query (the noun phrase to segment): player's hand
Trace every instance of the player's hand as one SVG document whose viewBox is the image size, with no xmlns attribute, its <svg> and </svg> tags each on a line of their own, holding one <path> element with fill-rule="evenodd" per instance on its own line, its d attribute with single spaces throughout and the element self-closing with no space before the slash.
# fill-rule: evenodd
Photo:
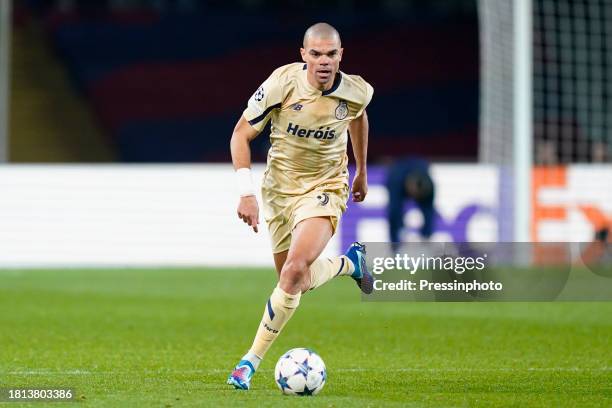
<svg viewBox="0 0 612 408">
<path fill-rule="evenodd" d="M 246 223 L 253 228 L 254 232 L 257 233 L 258 231 L 259 218 L 258 215 L 258 204 L 255 196 L 245 196 L 240 198 L 240 200 L 237 211 L 238 217 Z"/>
<path fill-rule="evenodd" d="M 367 179 L 366 175 L 361 173 L 357 173 L 353 180 L 351 192 L 353 202 L 362 202 L 365 198 L 367 194 L 368 189 L 367 184 Z"/>
</svg>

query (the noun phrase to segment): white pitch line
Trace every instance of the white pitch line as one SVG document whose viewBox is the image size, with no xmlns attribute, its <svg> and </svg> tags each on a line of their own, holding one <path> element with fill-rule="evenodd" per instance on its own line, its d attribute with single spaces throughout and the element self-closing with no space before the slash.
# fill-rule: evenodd
<svg viewBox="0 0 612 408">
<path fill-rule="evenodd" d="M 521 371 L 544 372 L 555 372 L 553 371 L 567 372 L 612 371 L 612 367 L 596 367 L 592 368 L 578 367 L 535 367 L 521 368 L 502 367 L 498 368 L 336 368 L 331 370 L 335 372 L 430 372 L 434 373 L 439 372 L 506 372 Z M 68 376 L 91 375 L 143 374 L 209 374 L 226 373 L 230 371 L 228 368 L 216 368 L 212 369 L 174 370 L 155 370 L 105 371 L 77 370 L 58 371 L 54 370 L 29 370 L 0 372 L 0 375 L 64 375 Z M 257 372 L 273 372 L 273 369 L 262 369 Z"/>
</svg>

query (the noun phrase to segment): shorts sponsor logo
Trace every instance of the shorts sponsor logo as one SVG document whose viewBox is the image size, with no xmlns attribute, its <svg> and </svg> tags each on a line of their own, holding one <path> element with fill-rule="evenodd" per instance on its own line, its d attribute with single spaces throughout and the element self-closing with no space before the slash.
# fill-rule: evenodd
<svg viewBox="0 0 612 408">
<path fill-rule="evenodd" d="M 319 195 L 318 194 L 317 198 L 320 202 L 320 205 L 323 206 L 327 205 L 329 202 L 329 196 L 327 193 L 323 193 Z"/>
<path fill-rule="evenodd" d="M 346 101 L 341 100 L 335 110 L 335 115 L 336 119 L 341 120 L 345 119 L 348 115 L 348 106 Z"/>
</svg>

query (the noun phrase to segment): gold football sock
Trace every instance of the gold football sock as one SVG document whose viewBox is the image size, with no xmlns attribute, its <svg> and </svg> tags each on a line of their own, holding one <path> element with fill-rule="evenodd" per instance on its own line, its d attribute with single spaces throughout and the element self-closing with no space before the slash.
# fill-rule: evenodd
<svg viewBox="0 0 612 408">
<path fill-rule="evenodd" d="M 345 256 L 337 256 L 339 257 L 325 258 L 320 258 L 311 263 L 310 270 L 311 281 L 309 289 L 313 290 L 321 286 L 336 276 L 350 274 L 354 271 L 354 267 L 351 261 Z"/>
<path fill-rule="evenodd" d="M 263 316 L 252 346 L 249 352 L 254 353 L 258 358 L 262 359 L 286 323 L 291 317 L 299 304 L 301 293 L 293 295 L 287 293 L 277 286 L 270 297 L 264 310 Z"/>
</svg>

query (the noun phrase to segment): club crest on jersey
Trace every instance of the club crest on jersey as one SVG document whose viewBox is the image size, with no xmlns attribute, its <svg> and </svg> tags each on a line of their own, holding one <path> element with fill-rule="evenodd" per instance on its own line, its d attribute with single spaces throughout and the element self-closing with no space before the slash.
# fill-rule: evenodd
<svg viewBox="0 0 612 408">
<path fill-rule="evenodd" d="M 318 201 L 319 199 L 319 204 L 322 206 L 324 206 L 328 204 L 329 202 L 329 195 L 325 192 L 317 196 Z"/>
<path fill-rule="evenodd" d="M 256 92 L 254 95 L 254 100 L 258 102 L 264 99 L 264 89 L 262 85 Z"/>
<path fill-rule="evenodd" d="M 335 110 L 335 115 L 336 119 L 341 120 L 345 119 L 348 115 L 348 105 L 346 101 L 341 100 Z"/>
</svg>

